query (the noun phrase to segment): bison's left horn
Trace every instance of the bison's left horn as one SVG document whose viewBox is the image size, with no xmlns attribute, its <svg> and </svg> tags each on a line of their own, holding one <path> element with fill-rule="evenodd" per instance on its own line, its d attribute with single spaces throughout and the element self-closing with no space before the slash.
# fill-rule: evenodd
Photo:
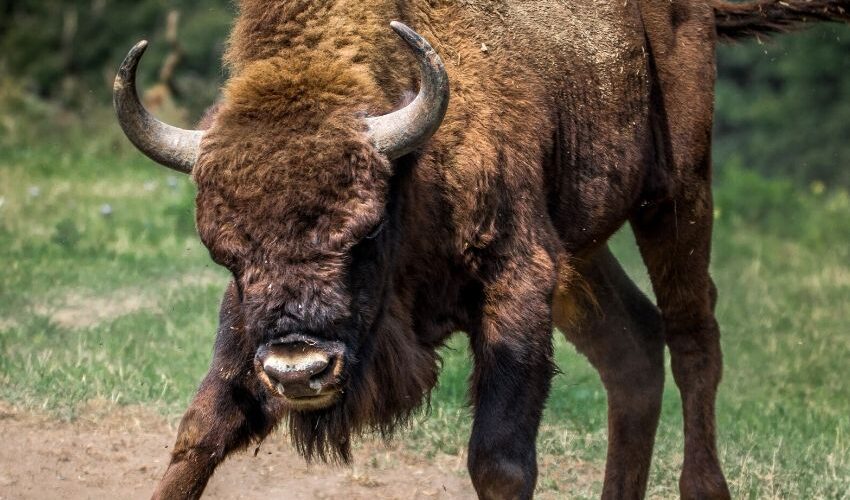
<svg viewBox="0 0 850 500">
<path fill-rule="evenodd" d="M 391 26 L 396 32 L 411 48 L 420 64 L 421 80 L 420 89 L 416 98 L 407 106 L 394 112 L 381 116 L 367 118 L 370 138 L 377 149 L 391 159 L 395 159 L 413 151 L 426 142 L 438 129 L 445 115 L 449 99 L 449 83 L 445 68 L 439 56 L 425 39 L 403 23 L 392 21 Z"/>
<path fill-rule="evenodd" d="M 190 173 L 198 157 L 203 131 L 186 130 L 163 123 L 151 115 L 140 102 L 136 89 L 136 71 L 140 60 L 147 47 L 147 41 L 142 41 L 132 48 L 123 62 L 115 79 L 113 91 L 113 99 L 119 122 L 125 134 L 138 149 L 153 160 L 167 167 L 188 174 Z"/>
</svg>

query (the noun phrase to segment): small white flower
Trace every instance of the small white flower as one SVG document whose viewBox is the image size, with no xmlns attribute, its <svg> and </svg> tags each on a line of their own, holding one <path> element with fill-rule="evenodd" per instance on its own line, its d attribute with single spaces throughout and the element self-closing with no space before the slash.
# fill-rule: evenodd
<svg viewBox="0 0 850 500">
<path fill-rule="evenodd" d="M 166 180 L 167 184 L 170 188 L 175 189 L 178 187 L 178 181 L 176 177 L 172 176 L 168 176 Z"/>
<path fill-rule="evenodd" d="M 100 214 L 103 216 L 110 216 L 113 212 L 113 210 L 110 204 L 103 204 L 100 208 Z"/>
<path fill-rule="evenodd" d="M 33 198 L 38 197 L 41 193 L 41 188 L 37 186 L 30 186 L 28 189 L 28 193 L 29 197 Z"/>
</svg>

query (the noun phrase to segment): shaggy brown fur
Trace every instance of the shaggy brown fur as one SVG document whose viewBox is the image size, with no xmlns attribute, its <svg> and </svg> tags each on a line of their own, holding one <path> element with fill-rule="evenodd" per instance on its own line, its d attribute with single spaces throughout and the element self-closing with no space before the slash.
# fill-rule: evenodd
<svg viewBox="0 0 850 500">
<path fill-rule="evenodd" d="M 242 0 L 226 58 L 232 73 L 220 105 L 213 114 L 193 173 L 197 186 L 197 229 L 214 260 L 231 271 L 234 279 L 225 296 L 212 367 L 182 423 L 172 461 L 154 497 L 198 497 L 215 467 L 227 454 L 267 435 L 279 421 L 287 418 L 295 446 L 308 458 L 348 461 L 352 434 L 373 429 L 387 435 L 425 401 L 438 376 L 437 350 L 454 330 L 467 331 L 476 363 L 469 387 L 475 414 L 469 450 L 469 470 L 481 498 L 530 498 L 536 482 L 535 438 L 553 371 L 551 333 L 554 322 L 597 368 L 609 394 L 609 446 L 603 497 L 636 498 L 644 496 L 661 399 L 664 344 L 671 349 L 673 374 L 682 394 L 685 417 L 685 457 L 680 486 L 684 498 L 729 498 L 715 445 L 714 401 L 721 370 L 719 335 L 713 312 L 716 294 L 708 272 L 712 215 L 710 150 L 716 35 L 731 37 L 779 29 L 810 15 L 809 4 L 826 8 L 829 19 L 841 19 L 843 2 L 795 0 L 738 5 L 691 0 L 604 2 L 592 1 Z M 446 63 L 453 99 L 439 132 L 415 154 L 390 162 L 370 145 L 362 117 L 390 112 L 417 88 L 415 65 L 387 26 L 391 20 L 402 20 L 428 39 Z M 294 411 L 260 384 L 252 362 L 258 348 L 293 330 L 346 344 L 344 391 L 334 406 L 317 411 Z M 657 294 L 660 313 L 634 286 L 605 247 L 607 238 L 630 220 Z"/>
</svg>

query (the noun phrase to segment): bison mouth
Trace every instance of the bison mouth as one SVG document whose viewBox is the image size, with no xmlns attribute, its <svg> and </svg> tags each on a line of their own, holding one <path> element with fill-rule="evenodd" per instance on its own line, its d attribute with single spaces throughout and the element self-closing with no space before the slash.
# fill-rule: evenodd
<svg viewBox="0 0 850 500">
<path fill-rule="evenodd" d="M 301 411 L 319 410 L 331 406 L 338 400 L 341 393 L 342 375 L 344 364 L 345 346 L 339 341 L 326 341 L 303 335 L 289 335 L 282 338 L 274 340 L 260 347 L 255 356 L 255 369 L 270 394 L 283 399 L 292 410 Z"/>
<path fill-rule="evenodd" d="M 320 394 L 316 396 L 296 397 L 291 397 L 279 392 L 280 390 L 276 388 L 276 394 L 285 401 L 288 408 L 293 411 L 303 412 L 320 410 L 328 408 L 334 405 L 339 398 L 341 392 L 337 390 Z"/>
</svg>

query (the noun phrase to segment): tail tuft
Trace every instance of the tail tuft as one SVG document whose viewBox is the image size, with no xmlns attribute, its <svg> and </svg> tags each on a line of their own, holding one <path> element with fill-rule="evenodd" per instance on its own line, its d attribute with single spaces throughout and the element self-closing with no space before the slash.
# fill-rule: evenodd
<svg viewBox="0 0 850 500">
<path fill-rule="evenodd" d="M 850 22 L 850 0 L 755 0 L 742 3 L 737 3 L 724 0 L 713 0 L 718 38 L 731 41 L 789 31 L 802 28 L 814 22 Z"/>
</svg>

